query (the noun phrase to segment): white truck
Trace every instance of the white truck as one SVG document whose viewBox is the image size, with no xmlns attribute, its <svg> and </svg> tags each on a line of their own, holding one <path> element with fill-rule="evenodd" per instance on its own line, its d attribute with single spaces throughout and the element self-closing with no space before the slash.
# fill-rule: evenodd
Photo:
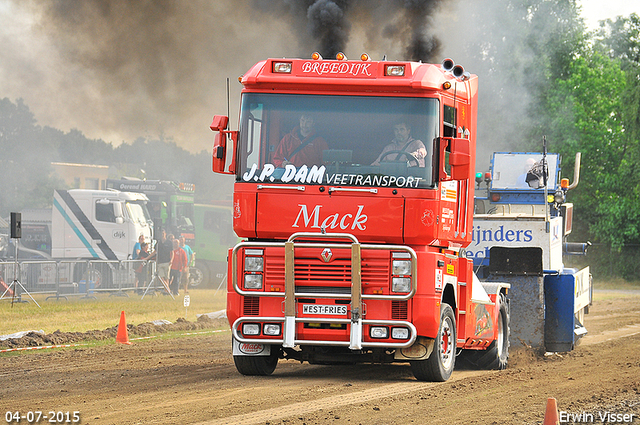
<svg viewBox="0 0 640 425">
<path fill-rule="evenodd" d="M 121 288 L 125 278 L 118 279 L 117 275 L 127 273 L 128 280 L 128 270 L 120 261 L 130 259 L 136 242 L 141 234 L 149 244 L 153 238 L 153 223 L 146 206 L 148 199 L 145 194 L 110 190 L 97 190 L 71 189 L 73 190 L 54 190 L 52 209 L 42 210 L 22 210 L 22 236 L 19 247 L 19 257 L 21 261 L 37 258 L 43 258 L 56 263 L 55 267 L 43 265 L 41 270 L 37 272 L 37 282 L 41 287 L 54 285 L 56 274 L 62 287 L 74 285 L 75 289 L 80 281 L 87 285 L 84 289 L 88 290 L 90 285 L 107 289 Z M 87 270 L 91 270 L 91 276 L 87 276 Z"/>
<path fill-rule="evenodd" d="M 81 258 L 111 260 L 124 260 L 130 258 L 134 246 L 140 235 L 144 235 L 146 241 L 150 243 L 153 236 L 153 224 L 146 207 L 148 200 L 145 194 L 110 190 L 89 190 L 76 189 L 72 190 L 55 190 L 52 211 L 51 246 L 51 257 L 56 258 Z"/>
</svg>

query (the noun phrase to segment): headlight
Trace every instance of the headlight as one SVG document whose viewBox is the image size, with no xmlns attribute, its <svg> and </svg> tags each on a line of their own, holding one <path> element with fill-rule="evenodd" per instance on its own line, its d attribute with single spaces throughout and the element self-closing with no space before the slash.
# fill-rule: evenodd
<svg viewBox="0 0 640 425">
<path fill-rule="evenodd" d="M 260 274 L 245 274 L 244 279 L 244 287 L 247 289 L 261 289 L 263 284 L 263 276 Z"/>
<path fill-rule="evenodd" d="M 280 335 L 281 329 L 281 328 L 280 324 L 269 324 L 269 323 L 264 325 L 263 330 L 264 335 L 275 336 Z"/>
<path fill-rule="evenodd" d="M 394 327 L 391 334 L 393 339 L 409 339 L 409 329 L 405 328 L 400 328 Z"/>
<path fill-rule="evenodd" d="M 407 293 L 411 291 L 411 278 L 403 277 L 393 277 L 392 280 L 392 291 L 395 292 L 402 292 Z"/>
<path fill-rule="evenodd" d="M 260 333 L 260 325 L 255 323 L 244 323 L 242 327 L 242 333 L 245 335 L 259 335 Z"/>
<path fill-rule="evenodd" d="M 388 338 L 389 333 L 389 329 L 387 327 L 373 326 L 370 329 L 370 337 L 376 339 L 384 339 Z"/>
<path fill-rule="evenodd" d="M 247 271 L 255 272 L 259 272 L 263 271 L 263 258 L 261 257 L 246 257 L 245 260 L 245 265 L 244 270 Z"/>
<path fill-rule="evenodd" d="M 392 265 L 392 275 L 401 275 L 406 276 L 411 275 L 411 261 L 403 260 L 393 260 Z"/>
</svg>

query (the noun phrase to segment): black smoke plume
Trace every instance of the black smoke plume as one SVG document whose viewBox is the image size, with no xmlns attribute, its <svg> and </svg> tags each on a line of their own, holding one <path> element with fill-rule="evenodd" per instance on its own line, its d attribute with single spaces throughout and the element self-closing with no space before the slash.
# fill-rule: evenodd
<svg viewBox="0 0 640 425">
<path fill-rule="evenodd" d="M 263 0 L 254 0 L 255 6 L 262 12 L 269 12 L 272 18 L 289 23 L 299 37 L 299 42 L 307 55 L 312 51 L 319 51 L 323 57 L 331 58 L 341 51 L 345 51 L 349 40 L 352 27 L 364 27 L 370 42 L 374 43 L 380 37 L 391 40 L 404 46 L 405 57 L 399 58 L 426 62 L 439 59 L 439 51 L 441 44 L 438 38 L 430 32 L 433 16 L 446 0 Z"/>
</svg>

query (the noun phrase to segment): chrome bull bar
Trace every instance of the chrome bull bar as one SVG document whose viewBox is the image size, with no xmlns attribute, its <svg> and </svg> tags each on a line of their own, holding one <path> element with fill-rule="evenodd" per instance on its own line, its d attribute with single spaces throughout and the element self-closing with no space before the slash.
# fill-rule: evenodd
<svg viewBox="0 0 640 425">
<path fill-rule="evenodd" d="M 232 252 L 232 284 L 235 292 L 243 296 L 260 297 L 283 297 L 282 292 L 247 291 L 240 288 L 238 280 L 238 252 L 241 248 L 252 247 L 262 248 L 273 247 L 284 247 L 285 261 L 284 317 L 275 318 L 241 317 L 233 325 L 234 336 L 241 342 L 280 343 L 286 348 L 291 348 L 301 343 L 320 345 L 348 345 L 350 349 L 357 350 L 367 347 L 403 347 L 410 346 L 417 336 L 416 328 L 410 323 L 405 321 L 372 321 L 363 319 L 363 299 L 405 301 L 410 299 L 415 295 L 417 288 L 417 255 L 411 247 L 400 245 L 361 244 L 354 235 L 343 233 L 319 233 L 302 232 L 293 234 L 286 242 L 242 242 L 235 246 Z M 342 239 L 351 243 L 351 294 L 329 293 L 295 293 L 295 247 L 344 249 L 346 243 L 293 242 L 297 239 Z M 412 269 L 411 278 L 411 289 L 409 293 L 402 295 L 363 294 L 361 278 L 362 249 L 371 250 L 405 251 L 410 255 Z M 296 297 L 313 298 L 338 298 L 351 300 L 351 319 L 316 318 L 310 319 L 296 317 Z M 296 339 L 296 326 L 297 322 L 329 323 L 350 324 L 350 342 L 328 341 L 303 341 Z M 363 324 L 382 324 L 407 326 L 411 331 L 410 341 L 403 343 L 376 343 L 363 341 Z M 236 326 L 245 321 L 270 321 L 283 322 L 283 340 L 269 339 L 260 340 L 240 338 Z"/>
</svg>

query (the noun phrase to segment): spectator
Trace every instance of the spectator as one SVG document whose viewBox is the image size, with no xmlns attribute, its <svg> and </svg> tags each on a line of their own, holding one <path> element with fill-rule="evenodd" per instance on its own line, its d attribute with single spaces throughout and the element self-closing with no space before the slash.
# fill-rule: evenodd
<svg viewBox="0 0 640 425">
<path fill-rule="evenodd" d="M 173 235 L 169 238 L 167 235 L 165 230 L 162 230 L 161 234 L 161 238 L 157 245 L 157 273 L 160 278 L 168 282 L 169 276 L 169 271 L 171 259 L 171 254 L 173 247 L 171 240 L 173 239 Z"/>
<path fill-rule="evenodd" d="M 194 254 L 194 253 L 190 246 L 186 242 L 185 238 L 182 235 L 179 239 L 180 245 L 185 252 L 187 256 L 187 264 L 183 270 L 181 276 L 181 284 L 184 288 L 186 295 L 188 292 L 188 287 L 190 275 L 189 267 L 191 266 Z"/>
<path fill-rule="evenodd" d="M 137 268 L 135 269 L 136 281 L 136 289 L 140 288 L 144 288 L 146 284 L 146 279 L 148 276 L 148 269 L 147 262 L 153 255 L 148 250 L 148 245 L 145 241 L 141 243 L 141 248 L 139 252 L 137 260 L 139 261 Z"/>
<path fill-rule="evenodd" d="M 134 260 L 138 259 L 139 254 L 141 249 L 141 244 L 144 243 L 144 235 L 141 234 L 138 239 L 138 242 L 134 245 L 131 259 Z"/>
<path fill-rule="evenodd" d="M 170 269 L 170 275 L 169 284 L 171 292 L 175 295 L 179 295 L 179 289 L 181 274 L 184 268 L 187 264 L 187 257 L 185 251 L 181 248 L 178 240 L 173 238 L 173 251 L 171 252 Z"/>
</svg>

